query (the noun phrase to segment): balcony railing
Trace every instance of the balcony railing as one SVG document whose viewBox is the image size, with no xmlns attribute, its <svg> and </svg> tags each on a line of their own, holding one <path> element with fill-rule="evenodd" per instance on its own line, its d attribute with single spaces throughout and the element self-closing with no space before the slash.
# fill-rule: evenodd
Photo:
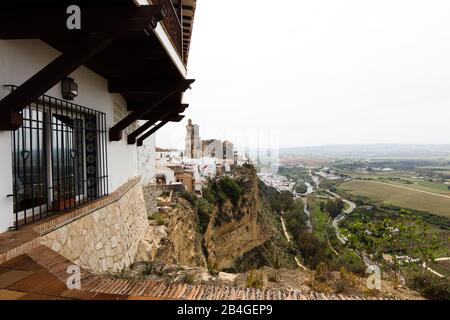
<svg viewBox="0 0 450 320">
<path fill-rule="evenodd" d="M 165 9 L 167 16 L 162 22 L 172 41 L 181 59 L 183 59 L 183 49 L 182 51 L 183 43 L 183 39 L 182 28 L 180 20 L 176 12 L 176 10 L 171 0 L 152 0 L 152 3 L 156 5 L 162 5 Z"/>
<path fill-rule="evenodd" d="M 8 196 L 13 196 L 14 202 L 15 227 L 39 220 L 53 214 L 70 210 L 106 195 L 109 193 L 108 181 L 107 136 L 106 117 L 104 113 L 49 96 L 43 95 L 22 110 L 23 125 L 11 134 L 13 178 L 13 193 Z M 7 86 L 11 90 L 15 90 L 17 86 Z"/>
</svg>

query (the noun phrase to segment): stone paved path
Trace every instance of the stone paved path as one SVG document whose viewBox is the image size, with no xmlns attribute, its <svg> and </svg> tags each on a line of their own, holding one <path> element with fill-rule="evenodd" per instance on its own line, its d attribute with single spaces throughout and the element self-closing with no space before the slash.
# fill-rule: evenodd
<svg viewBox="0 0 450 320">
<path fill-rule="evenodd" d="M 179 284 L 172 284 L 161 281 L 147 280 L 128 280 L 94 275 L 85 270 L 81 270 L 81 290 L 69 290 L 65 284 L 68 278 L 67 267 L 74 264 L 45 246 L 40 246 L 1 265 L 0 266 L 0 299 L 85 299 L 90 300 L 135 299 L 208 300 L 348 300 L 365 298 L 353 296 L 334 295 L 319 293 L 303 293 L 297 290 L 290 291 L 280 290 L 262 290 L 250 288 L 238 288 L 218 286 Z"/>
</svg>

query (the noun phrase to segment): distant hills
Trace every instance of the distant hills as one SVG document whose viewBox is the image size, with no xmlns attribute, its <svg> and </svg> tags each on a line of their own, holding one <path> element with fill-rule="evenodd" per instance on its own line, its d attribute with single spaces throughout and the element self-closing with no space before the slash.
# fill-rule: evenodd
<svg viewBox="0 0 450 320">
<path fill-rule="evenodd" d="M 402 157 L 409 158 L 413 157 L 428 158 L 450 158 L 450 144 L 442 145 L 421 144 L 416 145 L 398 144 L 369 144 L 367 145 L 329 145 L 305 147 L 284 148 L 280 149 L 280 156 L 310 156 L 323 157 L 368 158 L 377 158 L 384 157 L 389 158 L 396 157 L 394 158 Z"/>
</svg>

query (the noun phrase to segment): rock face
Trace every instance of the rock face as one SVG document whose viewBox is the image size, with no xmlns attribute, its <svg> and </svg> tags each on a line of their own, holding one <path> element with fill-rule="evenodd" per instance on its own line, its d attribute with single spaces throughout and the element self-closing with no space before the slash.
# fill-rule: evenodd
<svg viewBox="0 0 450 320">
<path fill-rule="evenodd" d="M 150 224 L 148 228 L 144 237 L 139 244 L 138 249 L 137 258 L 136 256 L 136 261 L 140 262 L 147 261 L 155 261 L 157 258 L 158 250 L 162 247 L 164 239 L 167 239 L 167 227 L 163 226 L 158 226 Z"/>
<path fill-rule="evenodd" d="M 164 215 L 165 219 L 164 226 L 149 225 L 146 235 L 139 245 L 138 256 L 138 261 L 144 261 L 159 262 L 170 265 L 190 266 L 206 267 L 206 263 L 201 246 L 201 238 L 197 231 L 198 219 L 197 215 L 187 201 L 183 199 L 178 199 L 171 210 Z"/>
<path fill-rule="evenodd" d="M 201 234 L 198 215 L 190 203 L 180 197 L 167 206 L 168 211 L 159 213 L 160 217 L 164 217 L 164 226 L 157 226 L 153 222 L 149 227 L 144 240 L 140 243 L 138 253 L 138 261 L 149 261 L 162 263 L 166 265 L 177 265 L 193 267 L 206 267 L 215 271 L 243 271 L 256 267 L 267 265 L 273 265 L 273 260 L 281 259 L 282 254 L 273 255 L 275 251 L 287 251 L 278 238 L 282 238 L 281 226 L 277 217 L 267 209 L 267 203 L 262 202 L 256 171 L 252 168 L 241 168 L 234 179 L 242 190 L 237 201 L 233 201 L 224 196 L 221 201 L 212 205 L 212 211 L 209 216 L 209 221 L 205 233 Z M 290 266 L 288 261 L 284 266 Z"/>
<path fill-rule="evenodd" d="M 233 204 L 229 199 L 221 204 L 217 204 L 211 216 L 211 219 L 205 234 L 205 244 L 208 254 L 208 263 L 211 268 L 218 270 L 233 268 L 235 263 L 236 259 L 253 249 L 265 243 L 271 236 L 271 230 L 264 225 L 263 213 L 259 196 L 258 180 L 254 169 L 237 177 L 244 191 L 237 204 Z"/>
</svg>

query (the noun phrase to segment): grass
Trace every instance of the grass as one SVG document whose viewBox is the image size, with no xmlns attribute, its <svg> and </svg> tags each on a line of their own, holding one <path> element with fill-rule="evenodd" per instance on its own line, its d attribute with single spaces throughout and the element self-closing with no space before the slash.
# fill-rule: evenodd
<svg viewBox="0 0 450 320">
<path fill-rule="evenodd" d="M 384 184 L 368 181 L 351 181 L 343 184 L 338 187 L 338 190 L 349 193 L 353 195 L 369 198 L 379 203 L 390 204 L 400 207 L 413 209 L 432 213 L 443 216 L 450 217 L 450 199 L 445 198 L 412 190 L 400 188 L 393 185 Z"/>
<path fill-rule="evenodd" d="M 327 213 L 320 210 L 320 200 L 315 199 L 314 201 L 308 201 L 308 206 L 310 210 L 311 214 L 311 220 L 313 227 L 314 232 L 317 237 L 321 241 L 326 241 L 326 233 L 327 223 L 329 219 L 329 215 Z"/>
<path fill-rule="evenodd" d="M 448 189 L 448 185 L 442 184 L 444 183 L 439 183 L 420 181 L 415 181 L 414 180 L 412 184 L 405 184 L 389 181 L 381 181 L 388 183 L 399 186 L 402 186 L 414 189 L 421 191 L 423 191 L 450 196 L 450 190 Z"/>
<path fill-rule="evenodd" d="M 156 213 L 148 217 L 149 220 L 154 220 L 158 226 L 164 225 L 167 217 L 167 215 L 163 213 L 159 212 Z"/>
<path fill-rule="evenodd" d="M 419 173 L 412 171 L 403 171 L 399 170 L 384 172 L 380 171 L 376 172 L 371 171 L 371 172 L 366 171 L 354 170 L 343 170 L 339 173 L 343 173 L 355 179 L 372 179 L 376 181 L 388 183 L 395 185 L 404 186 L 415 189 L 428 192 L 447 195 L 450 195 L 449 185 L 442 183 L 425 181 L 423 178 L 418 177 Z M 408 181 L 412 184 L 403 183 L 390 180 L 391 179 L 400 179 L 404 181 Z M 447 172 L 445 171 L 438 171 L 444 174 Z M 435 167 L 430 167 L 430 169 L 435 169 Z M 426 168 L 424 167 L 417 167 L 420 168 Z"/>
</svg>

